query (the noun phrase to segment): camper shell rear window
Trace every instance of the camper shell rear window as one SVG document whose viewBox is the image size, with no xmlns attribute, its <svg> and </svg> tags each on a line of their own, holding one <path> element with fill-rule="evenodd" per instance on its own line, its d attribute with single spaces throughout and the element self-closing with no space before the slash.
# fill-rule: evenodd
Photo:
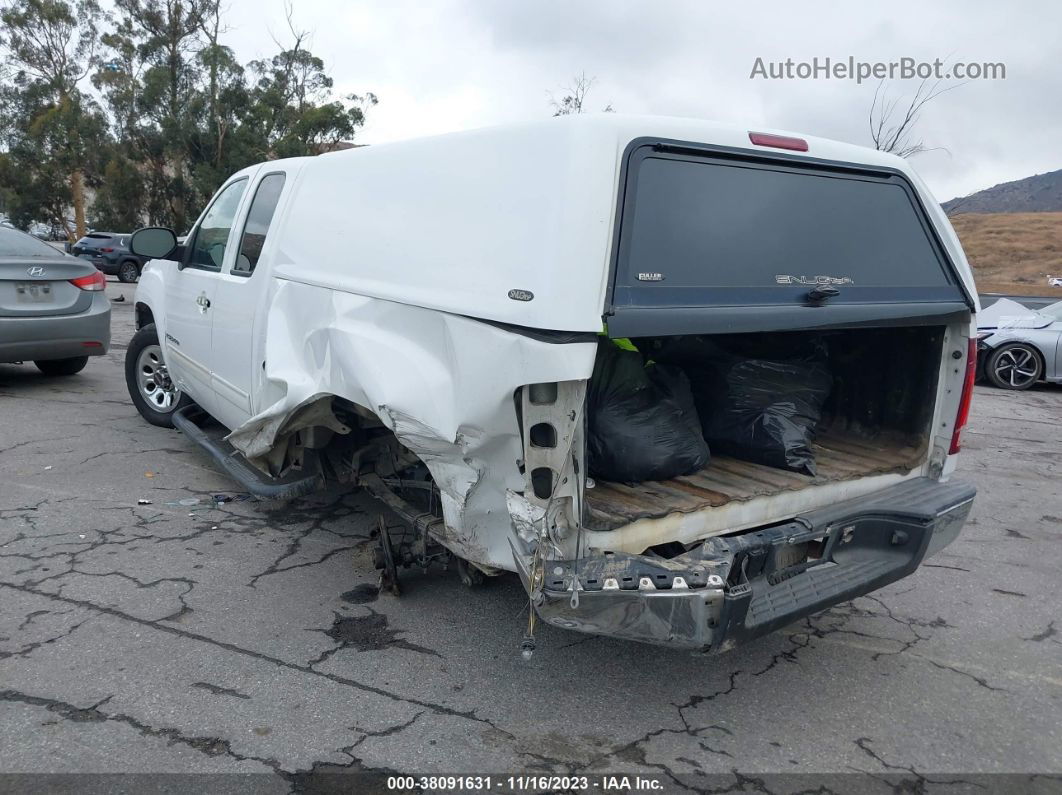
<svg viewBox="0 0 1062 795">
<path fill-rule="evenodd" d="M 777 306 L 806 307 L 810 290 L 820 283 L 830 284 L 840 292 L 827 305 L 917 302 L 965 302 L 965 295 L 912 187 L 901 174 L 780 159 L 776 160 L 714 152 L 683 151 L 680 147 L 644 144 L 633 148 L 628 156 L 614 271 L 612 309 L 632 308 Z"/>
</svg>

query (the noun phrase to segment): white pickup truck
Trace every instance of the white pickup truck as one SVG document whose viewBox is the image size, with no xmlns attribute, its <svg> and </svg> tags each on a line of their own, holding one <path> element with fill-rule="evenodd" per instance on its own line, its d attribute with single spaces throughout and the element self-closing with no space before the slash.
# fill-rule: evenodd
<svg viewBox="0 0 1062 795">
<path fill-rule="evenodd" d="M 149 423 L 180 427 L 255 495 L 292 499 L 333 479 L 365 486 L 409 524 L 401 539 L 383 532 L 376 563 L 393 586 L 400 566 L 455 558 L 464 580 L 512 570 L 522 578 L 537 616 L 556 626 L 714 653 L 896 580 L 956 538 L 975 497 L 973 487 L 952 478 L 974 378 L 977 299 L 971 272 L 947 218 L 916 174 L 901 158 L 837 142 L 689 120 L 608 114 L 483 130 L 254 165 L 227 179 L 180 247 L 171 229 L 139 229 L 131 248 L 149 258 L 136 292 L 137 332 L 128 350 L 127 377 L 132 400 Z M 610 448 L 598 366 L 616 342 L 636 379 L 665 365 L 681 387 L 684 419 L 703 455 L 683 470 L 635 478 L 599 463 L 640 466 L 638 444 L 660 447 L 656 431 L 634 433 L 634 448 Z M 638 391 L 643 413 L 665 405 L 662 391 Z"/>
</svg>

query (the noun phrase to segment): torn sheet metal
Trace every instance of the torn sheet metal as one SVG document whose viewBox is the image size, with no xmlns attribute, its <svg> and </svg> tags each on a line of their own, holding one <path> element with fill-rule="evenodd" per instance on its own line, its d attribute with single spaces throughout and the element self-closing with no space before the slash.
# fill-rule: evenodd
<svg viewBox="0 0 1062 795">
<path fill-rule="evenodd" d="M 231 433 L 227 440 L 247 456 L 261 459 L 312 414 L 302 415 L 327 395 L 343 398 L 369 410 L 427 465 L 441 492 L 446 537 L 438 539 L 458 555 L 484 566 L 515 571 L 508 539 L 512 528 L 505 491 L 524 492 L 526 479 L 520 470 L 524 453 L 514 397 L 517 389 L 527 384 L 588 379 L 596 350 L 595 342 L 550 343 L 465 317 L 296 282 L 278 280 L 264 318 L 263 378 L 255 397 L 254 416 Z"/>
<path fill-rule="evenodd" d="M 336 418 L 332 409 L 332 394 L 316 394 L 311 396 L 290 412 L 268 418 L 258 425 L 247 430 L 246 434 L 241 436 L 241 450 L 249 462 L 274 477 L 282 476 L 281 467 L 287 455 L 289 445 L 298 431 L 309 428 L 325 428 L 335 433 L 346 434 L 351 430 Z"/>
</svg>

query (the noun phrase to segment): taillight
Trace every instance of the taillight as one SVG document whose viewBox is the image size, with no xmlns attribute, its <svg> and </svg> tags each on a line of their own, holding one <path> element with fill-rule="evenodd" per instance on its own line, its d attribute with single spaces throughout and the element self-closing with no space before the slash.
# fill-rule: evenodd
<svg viewBox="0 0 1062 795">
<path fill-rule="evenodd" d="M 808 143 L 803 139 L 794 137 L 782 136 L 772 134 L 749 132 L 750 141 L 755 145 L 799 151 L 804 152 L 808 151 Z"/>
<path fill-rule="evenodd" d="M 106 286 L 106 278 L 102 272 L 96 270 L 93 274 L 69 280 L 72 284 L 85 291 L 103 291 Z"/>
<path fill-rule="evenodd" d="M 961 433 L 968 421 L 977 366 L 977 339 L 969 339 L 965 376 L 949 452 L 949 455 L 958 453 L 961 448 Z"/>
<path fill-rule="evenodd" d="M 99 249 L 99 251 L 105 253 L 111 253 L 115 250 L 114 249 L 113 247 L 103 247 Z"/>
</svg>

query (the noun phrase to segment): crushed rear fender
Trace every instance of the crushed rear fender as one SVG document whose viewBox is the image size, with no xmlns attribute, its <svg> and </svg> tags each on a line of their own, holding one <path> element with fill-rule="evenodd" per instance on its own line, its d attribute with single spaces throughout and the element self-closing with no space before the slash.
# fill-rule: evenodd
<svg viewBox="0 0 1062 795">
<path fill-rule="evenodd" d="M 313 407 L 336 396 L 369 410 L 427 465 L 441 492 L 446 535 L 439 540 L 462 557 L 489 567 L 515 571 L 509 539 L 511 524 L 506 504 L 506 490 L 524 491 L 523 444 L 514 395 L 525 384 L 588 379 L 597 347 L 593 336 L 563 337 L 560 343 L 547 334 L 528 335 L 518 330 L 457 315 L 280 279 L 263 318 L 265 337 L 261 357 L 264 364 L 257 413 L 226 438 L 253 463 L 266 464 L 271 451 L 283 445 L 288 435 L 321 421 Z"/>
</svg>

